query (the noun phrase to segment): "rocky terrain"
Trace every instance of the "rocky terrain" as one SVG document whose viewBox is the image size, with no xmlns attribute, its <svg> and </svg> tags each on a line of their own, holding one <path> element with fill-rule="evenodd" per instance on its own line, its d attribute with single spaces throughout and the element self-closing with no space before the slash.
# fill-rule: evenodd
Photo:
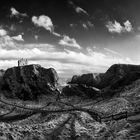
<svg viewBox="0 0 140 140">
<path fill-rule="evenodd" d="M 46 69 L 36 65 L 29 65 L 21 67 L 16 67 L 6 70 L 1 76 L 1 85 L 0 108 L 0 140 L 72 140 L 136 140 L 140 139 L 140 89 L 140 66 L 120 64 L 115 64 L 108 69 L 104 74 L 85 74 L 81 76 L 74 76 L 70 82 L 67 85 L 60 88 L 61 92 L 57 89 L 60 85 L 58 87 L 58 75 L 54 69 Z"/>
</svg>

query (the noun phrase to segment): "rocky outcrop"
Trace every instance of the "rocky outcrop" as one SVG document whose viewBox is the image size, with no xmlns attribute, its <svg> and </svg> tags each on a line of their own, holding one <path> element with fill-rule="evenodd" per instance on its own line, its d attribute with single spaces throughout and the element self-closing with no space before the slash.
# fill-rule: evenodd
<svg viewBox="0 0 140 140">
<path fill-rule="evenodd" d="M 1 89 L 5 95 L 6 97 L 17 98 L 25 100 L 31 100 L 39 98 L 37 97 L 43 94 L 44 95 L 53 95 L 55 89 L 58 81 L 58 76 L 55 70 L 56 69 L 51 68 L 47 69 L 42 67 L 39 65 L 27 65 L 25 66 L 15 67 L 7 69 L 3 77 L 3 83 Z"/>
<path fill-rule="evenodd" d="M 126 84 L 138 79 L 139 77 L 140 79 L 140 74 L 139 76 L 140 70 L 140 65 L 136 65 L 124 64 L 115 64 L 113 65 L 107 70 L 105 74 L 103 74 L 102 78 L 98 86 L 100 88 L 104 88 L 111 85 L 116 85 L 117 82 L 119 86 L 120 81 L 124 81 L 122 82 L 121 83 L 122 87 L 124 83 Z"/>
<path fill-rule="evenodd" d="M 140 74 L 139 76 L 140 70 L 140 65 L 121 64 L 114 64 L 103 74 L 84 74 L 80 76 L 73 76 L 72 80 L 68 83 L 73 84 L 85 84 L 87 86 L 92 86 L 101 89 L 105 88 L 111 85 L 112 86 L 120 86 L 120 84 L 119 84 L 120 82 L 122 87 L 124 83 L 125 85 L 140 78 Z"/>
<path fill-rule="evenodd" d="M 95 98 L 100 96 L 100 90 L 96 88 L 92 87 L 88 87 L 84 85 L 72 84 L 73 85 L 68 85 L 63 88 L 62 91 L 62 95 L 66 96 L 67 97 L 77 96 L 83 98 Z"/>
<path fill-rule="evenodd" d="M 88 74 L 84 74 L 80 76 L 74 75 L 69 83 L 70 84 L 83 84 L 87 86 L 91 86 L 98 87 L 99 83 L 100 83 L 102 78 L 102 74 L 94 73 L 90 73 Z"/>
</svg>

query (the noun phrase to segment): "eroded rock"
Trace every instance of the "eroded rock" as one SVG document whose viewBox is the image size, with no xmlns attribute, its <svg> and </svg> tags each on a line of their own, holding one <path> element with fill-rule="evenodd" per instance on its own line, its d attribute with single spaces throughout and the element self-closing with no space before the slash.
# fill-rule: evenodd
<svg viewBox="0 0 140 140">
<path fill-rule="evenodd" d="M 56 71 L 52 68 L 47 69 L 42 67 L 39 65 L 27 65 L 25 66 L 15 67 L 7 69 L 3 77 L 3 83 L 1 88 L 7 97 L 15 98 L 19 98 L 25 100 L 30 100 L 35 99 L 39 96 L 43 94 L 44 95 L 53 95 L 53 91 L 55 90 L 58 80 L 58 76 Z"/>
</svg>

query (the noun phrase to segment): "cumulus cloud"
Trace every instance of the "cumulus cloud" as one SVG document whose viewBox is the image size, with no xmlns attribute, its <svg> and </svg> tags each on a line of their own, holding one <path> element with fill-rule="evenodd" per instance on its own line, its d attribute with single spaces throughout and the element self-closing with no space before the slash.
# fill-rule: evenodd
<svg viewBox="0 0 140 140">
<path fill-rule="evenodd" d="M 88 29 L 87 25 L 84 23 L 82 25 L 84 29 Z"/>
<path fill-rule="evenodd" d="M 127 32 L 131 32 L 133 29 L 132 25 L 128 19 L 125 23 L 124 21 L 124 27 Z"/>
<path fill-rule="evenodd" d="M 60 37 L 62 36 L 58 33 L 54 32 L 54 26 L 52 22 L 51 18 L 45 15 L 40 15 L 39 17 L 35 16 L 32 17 L 32 21 L 36 26 L 45 28 L 45 29 L 49 31 L 54 35 Z"/>
<path fill-rule="evenodd" d="M 45 29 L 50 31 L 51 33 L 54 29 L 54 27 L 52 21 L 48 16 L 42 15 L 38 17 L 37 16 L 33 16 L 32 18 L 32 22 L 36 25 L 40 27 L 46 28 Z"/>
<path fill-rule="evenodd" d="M 7 31 L 1 28 L 0 29 L 0 37 L 7 35 Z"/>
<path fill-rule="evenodd" d="M 70 38 L 69 36 L 64 35 L 63 40 L 62 38 L 59 42 L 60 45 L 65 46 L 72 47 L 76 48 L 81 49 L 81 47 L 74 38 Z"/>
<path fill-rule="evenodd" d="M 8 35 L 4 35 L 6 36 L 1 36 L 0 39 L 0 48 L 8 49 L 12 49 L 16 48 L 16 45 L 12 38 Z"/>
<path fill-rule="evenodd" d="M 133 28 L 132 25 L 128 19 L 127 21 L 123 23 L 123 27 L 119 22 L 115 21 L 114 23 L 111 21 L 109 21 L 106 25 L 107 28 L 110 33 L 120 33 L 118 34 L 128 32 L 132 32 Z"/>
<path fill-rule="evenodd" d="M 25 13 L 21 13 L 18 11 L 13 7 L 10 8 L 11 13 L 11 17 L 15 17 L 13 16 L 17 17 L 21 16 L 22 17 L 26 17 L 28 15 Z"/>
<path fill-rule="evenodd" d="M 0 48 L 9 49 L 14 49 L 18 46 L 17 45 L 15 41 L 24 41 L 22 37 L 22 35 L 12 36 L 12 37 L 8 35 L 8 33 L 5 29 L 1 28 L 0 29 Z"/>
</svg>

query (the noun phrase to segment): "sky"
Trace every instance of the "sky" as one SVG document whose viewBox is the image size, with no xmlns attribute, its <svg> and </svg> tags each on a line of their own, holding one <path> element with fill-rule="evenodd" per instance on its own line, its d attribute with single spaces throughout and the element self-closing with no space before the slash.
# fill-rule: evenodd
<svg viewBox="0 0 140 140">
<path fill-rule="evenodd" d="M 140 0 L 27 0 L 29 1 L 15 0 L 1 0 L 0 3 L 0 69 L 6 69 L 10 67 L 17 66 L 17 59 L 26 58 L 29 60 L 29 64 L 39 64 L 46 68 L 54 67 L 61 77 L 70 77 L 76 74 L 105 72 L 110 66 L 116 63 L 136 64 L 140 64 L 140 13 Z"/>
</svg>

